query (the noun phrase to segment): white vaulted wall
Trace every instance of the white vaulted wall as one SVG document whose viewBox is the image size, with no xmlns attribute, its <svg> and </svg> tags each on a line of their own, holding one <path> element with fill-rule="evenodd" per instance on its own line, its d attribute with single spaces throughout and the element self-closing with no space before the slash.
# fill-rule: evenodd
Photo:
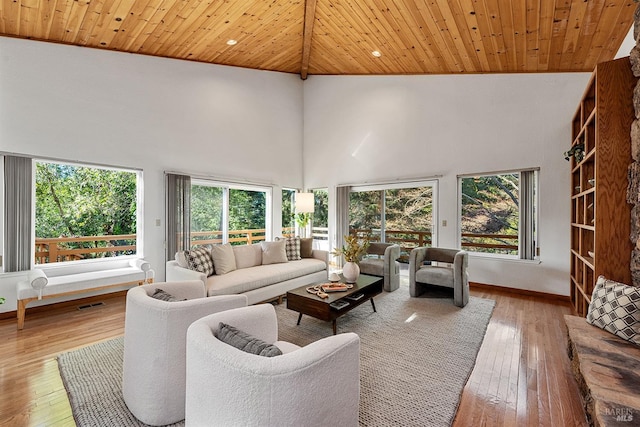
<svg viewBox="0 0 640 427">
<path fill-rule="evenodd" d="M 539 167 L 539 231 L 540 261 L 533 262 L 480 257 L 471 257 L 469 271 L 471 281 L 562 295 L 569 293 L 569 186 L 569 167 L 562 154 L 570 145 L 570 123 L 590 75 L 583 73 L 560 74 L 510 74 L 439 76 L 311 76 L 304 84 L 304 181 L 306 187 L 334 187 L 340 184 L 390 182 L 439 176 L 437 244 L 444 247 L 456 247 L 458 240 L 457 216 L 458 208 L 457 176 L 461 174 L 484 173 L 534 167 Z"/>
<path fill-rule="evenodd" d="M 302 81 L 295 75 L 206 64 L 0 37 L 0 151 L 61 159 L 143 169 L 144 178 L 144 216 L 143 245 L 145 258 L 153 264 L 157 280 L 164 280 L 164 171 L 177 171 L 275 185 L 274 194 L 280 194 L 279 186 L 302 187 Z M 7 303 L 0 307 L 2 311 L 15 310 L 15 279 L 5 280 L 0 279 L 0 296 L 7 297 Z M 280 224 L 280 198 L 275 196 L 273 218 Z M 156 219 L 161 219 L 161 226 L 156 226 Z"/>
<path fill-rule="evenodd" d="M 472 258 L 470 268 L 472 281 L 567 295 L 569 275 L 569 169 L 561 154 L 569 147 L 571 118 L 589 77 L 586 73 L 446 76 L 312 76 L 304 82 L 296 75 L 197 63 L 0 37 L 0 151 L 44 157 L 143 169 L 144 177 L 144 254 L 156 270 L 158 281 L 164 279 L 164 171 L 177 171 L 273 185 L 276 196 L 282 187 L 329 188 L 331 197 L 337 184 L 390 181 L 439 175 L 438 216 L 449 225 L 437 227 L 440 246 L 457 245 L 457 175 L 540 166 L 540 239 L 541 255 L 539 263 Z M 10 303 L 13 283 L 0 277 L 0 292 Z M 274 227 L 280 226 L 279 197 L 274 197 Z M 5 303 L 1 311 L 16 309 Z"/>
</svg>

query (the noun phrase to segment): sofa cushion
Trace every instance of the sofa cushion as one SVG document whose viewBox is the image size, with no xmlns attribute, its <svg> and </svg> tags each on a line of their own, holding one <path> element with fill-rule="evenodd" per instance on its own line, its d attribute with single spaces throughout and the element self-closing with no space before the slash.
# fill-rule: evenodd
<svg viewBox="0 0 640 427">
<path fill-rule="evenodd" d="M 282 355 L 282 351 L 275 345 L 269 344 L 238 329 L 230 325 L 220 322 L 218 326 L 218 329 L 214 334 L 219 340 L 245 352 L 262 356 L 271 357 Z"/>
<path fill-rule="evenodd" d="M 635 344 L 640 346 L 640 288 L 623 284 L 607 279 L 603 276 L 599 276 L 594 289 L 586 318 L 587 322 Z"/>
<path fill-rule="evenodd" d="M 382 277 L 384 276 L 384 259 L 372 258 L 364 258 L 359 262 L 360 272 L 365 274 Z"/>
<path fill-rule="evenodd" d="M 232 246 L 228 244 L 214 245 L 211 249 L 211 257 L 212 255 L 216 275 L 222 275 L 230 272 L 236 270 L 236 264 L 235 257 Z"/>
<path fill-rule="evenodd" d="M 313 238 L 309 237 L 311 238 L 300 238 L 300 250 L 301 258 L 312 258 L 313 256 Z"/>
<path fill-rule="evenodd" d="M 295 261 L 239 269 L 228 274 L 220 276 L 214 275 L 206 279 L 207 296 L 235 294 L 243 293 L 256 289 L 315 273 L 321 271 L 326 270 L 326 264 L 321 260 L 312 258 Z"/>
<path fill-rule="evenodd" d="M 257 266 L 262 264 L 262 250 L 260 242 L 255 244 L 247 245 L 241 245 L 233 246 L 233 250 L 237 269 L 247 268 L 250 267 Z"/>
<path fill-rule="evenodd" d="M 269 242 L 261 242 L 262 252 L 262 264 L 264 265 L 280 263 L 285 263 L 288 261 L 285 247 L 286 243 L 283 239 L 279 241 Z"/>
<path fill-rule="evenodd" d="M 289 237 L 287 238 L 276 238 L 275 241 L 284 240 L 285 242 L 285 251 L 288 261 L 293 261 L 301 259 L 300 248 L 300 237 Z"/>
<path fill-rule="evenodd" d="M 444 266 L 422 266 L 415 274 L 416 282 L 453 288 L 454 274 L 452 268 Z"/>
<path fill-rule="evenodd" d="M 210 248 L 208 247 L 199 247 L 192 250 L 184 251 L 184 255 L 189 269 L 194 270 L 207 275 L 208 276 L 214 274 L 214 262 L 212 258 Z"/>
</svg>

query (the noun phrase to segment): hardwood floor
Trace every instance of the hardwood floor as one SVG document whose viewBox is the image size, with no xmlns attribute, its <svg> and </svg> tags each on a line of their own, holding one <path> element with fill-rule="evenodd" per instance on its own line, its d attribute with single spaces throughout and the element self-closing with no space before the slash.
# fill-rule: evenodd
<svg viewBox="0 0 640 427">
<path fill-rule="evenodd" d="M 454 426 L 586 426 L 587 424 L 575 381 L 570 370 L 563 315 L 571 312 L 568 303 L 536 296 L 519 295 L 496 289 L 473 288 L 472 295 L 496 300 L 496 306 L 473 372 L 464 390 Z M 82 310 L 76 308 L 81 302 L 66 306 L 48 306 L 46 311 L 28 312 L 24 329 L 17 332 L 15 319 L 0 320 L 0 397 L 0 426 L 74 426 L 74 422 L 55 358 L 57 354 L 124 334 L 124 295 L 99 299 L 106 304 Z"/>
</svg>

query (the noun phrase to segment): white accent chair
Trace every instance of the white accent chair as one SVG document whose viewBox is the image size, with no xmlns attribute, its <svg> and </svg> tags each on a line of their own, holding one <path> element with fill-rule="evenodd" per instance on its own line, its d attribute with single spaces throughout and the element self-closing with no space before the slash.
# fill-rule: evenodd
<svg viewBox="0 0 640 427">
<path fill-rule="evenodd" d="M 237 295 L 206 297 L 204 284 L 200 281 L 185 281 L 148 284 L 130 289 L 127 294 L 126 307 L 122 388 L 124 400 L 132 414 L 139 420 L 147 424 L 156 426 L 174 423 L 185 418 L 186 336 L 188 326 L 196 320 L 210 314 L 247 305 L 247 296 Z M 169 302 L 150 297 L 158 287 L 181 301 Z"/>
<path fill-rule="evenodd" d="M 193 322 L 187 333 L 186 426 L 327 426 L 357 426 L 359 405 L 359 337 L 353 333 L 345 333 L 321 339 L 304 347 L 277 340 L 278 326 L 274 307 L 270 304 L 261 304 L 214 314 Z M 214 336 L 220 322 L 233 326 L 254 337 L 281 348 L 283 355 L 268 357 L 247 353 L 221 341 Z"/>
<path fill-rule="evenodd" d="M 397 260 L 400 256 L 400 246 L 396 244 L 377 242 L 372 242 L 367 249 L 367 256 L 359 262 L 360 272 L 366 274 L 384 278 L 383 287 L 384 291 L 391 292 L 397 290 L 400 282 L 399 265 Z"/>
<path fill-rule="evenodd" d="M 410 254 L 409 267 L 409 271 L 410 293 L 411 297 L 418 297 L 422 292 L 422 288 L 426 285 L 434 285 L 452 288 L 454 292 L 454 304 L 459 307 L 463 307 L 468 303 L 469 297 L 469 288 L 467 268 L 468 266 L 468 253 L 464 250 L 429 247 L 421 247 L 412 249 Z M 432 265 L 424 265 L 424 261 L 431 261 Z M 448 265 L 439 265 L 443 263 Z"/>
</svg>

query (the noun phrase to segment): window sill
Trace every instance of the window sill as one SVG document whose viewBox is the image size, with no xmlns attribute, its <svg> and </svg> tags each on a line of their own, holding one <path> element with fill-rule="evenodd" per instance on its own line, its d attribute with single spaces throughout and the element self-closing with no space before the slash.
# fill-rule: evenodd
<svg viewBox="0 0 640 427">
<path fill-rule="evenodd" d="M 489 254 L 480 253 L 468 252 L 470 258 L 485 260 L 505 262 L 511 262 L 529 264 L 535 264 L 533 265 L 541 264 L 541 260 L 537 258 L 532 260 L 526 259 L 521 259 L 514 256 L 503 255 Z"/>
</svg>

